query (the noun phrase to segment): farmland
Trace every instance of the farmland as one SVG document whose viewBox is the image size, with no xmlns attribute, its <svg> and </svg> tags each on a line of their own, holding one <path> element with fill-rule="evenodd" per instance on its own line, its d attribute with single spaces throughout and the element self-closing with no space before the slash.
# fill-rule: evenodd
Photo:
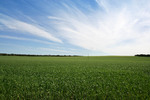
<svg viewBox="0 0 150 100">
<path fill-rule="evenodd" d="M 97 99 L 120 99 L 120 100 L 124 99 L 128 100 L 129 99 L 150 99 L 150 57 L 133 57 L 127 56 L 121 57 L 117 56 L 89 57 L 30 57 L 4 56 L 0 56 L 0 99 L 3 100 L 8 99 L 6 100 L 17 99 L 29 99 L 33 100 L 40 99 L 68 100 L 80 99 L 80 100 L 84 99 L 88 99 L 92 100 Z"/>
</svg>

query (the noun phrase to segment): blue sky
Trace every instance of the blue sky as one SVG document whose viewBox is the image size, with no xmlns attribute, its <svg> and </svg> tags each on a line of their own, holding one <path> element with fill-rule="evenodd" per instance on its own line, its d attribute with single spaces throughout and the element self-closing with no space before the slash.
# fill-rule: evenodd
<svg viewBox="0 0 150 100">
<path fill-rule="evenodd" d="M 139 53 L 150 53 L 150 1 L 148 0 L 0 0 L 0 53 L 15 53 L 38 54 L 59 54 L 94 55 L 133 55 Z"/>
</svg>

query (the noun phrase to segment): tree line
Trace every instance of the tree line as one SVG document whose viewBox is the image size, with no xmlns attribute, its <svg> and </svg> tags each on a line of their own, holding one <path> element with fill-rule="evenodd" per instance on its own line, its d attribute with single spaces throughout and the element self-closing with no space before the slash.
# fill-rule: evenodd
<svg viewBox="0 0 150 100">
<path fill-rule="evenodd" d="M 150 54 L 137 54 L 134 56 L 145 57 L 150 57 Z"/>
<path fill-rule="evenodd" d="M 0 56 L 44 56 L 57 57 L 77 57 L 81 55 L 43 55 L 29 54 L 16 54 L 10 53 L 12 54 L 4 53 L 0 53 Z"/>
</svg>

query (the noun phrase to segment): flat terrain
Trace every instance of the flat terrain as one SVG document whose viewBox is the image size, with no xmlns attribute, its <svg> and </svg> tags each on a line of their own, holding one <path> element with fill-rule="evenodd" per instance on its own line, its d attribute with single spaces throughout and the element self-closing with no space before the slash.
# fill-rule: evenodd
<svg viewBox="0 0 150 100">
<path fill-rule="evenodd" d="M 97 99 L 118 99 L 122 100 L 137 99 L 141 100 L 144 99 L 150 99 L 150 57 L 91 57 L 28 57 L 6 56 L 0 56 L 0 100 L 23 99 L 32 99 L 30 100 L 44 99 L 67 100 L 67 99 L 71 100 L 78 99 L 88 99 L 92 100 Z"/>
</svg>

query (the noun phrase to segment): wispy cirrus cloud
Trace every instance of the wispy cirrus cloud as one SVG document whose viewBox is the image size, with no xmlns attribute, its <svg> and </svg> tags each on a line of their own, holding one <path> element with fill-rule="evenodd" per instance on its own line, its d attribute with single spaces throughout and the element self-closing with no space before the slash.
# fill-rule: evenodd
<svg viewBox="0 0 150 100">
<path fill-rule="evenodd" d="M 69 53 L 67 54 L 71 53 L 75 53 L 72 51 L 70 50 L 72 49 L 68 50 L 64 50 L 58 49 L 46 48 L 36 48 L 39 50 L 47 51 L 51 52 L 49 51 L 54 51 L 60 53 Z"/>
<path fill-rule="evenodd" d="M 6 35 L 0 35 L 0 38 L 4 38 L 17 40 L 30 41 L 40 43 L 49 44 L 53 44 L 53 43 L 45 41 L 34 39 L 25 38 L 21 37 L 10 36 Z"/>
<path fill-rule="evenodd" d="M 63 48 L 59 47 L 59 49 L 57 48 L 45 47 L 41 47 L 39 46 L 35 47 L 20 45 L 8 43 L 0 43 L 1 47 L 6 46 L 7 48 L 8 49 L 1 48 L 0 51 L 5 53 L 7 51 L 9 53 L 14 53 L 19 54 L 17 53 L 24 54 L 48 54 L 55 55 L 59 54 L 64 55 L 68 55 L 72 54 L 75 55 L 79 54 L 77 55 L 81 54 L 81 53 L 73 49 L 69 48 L 65 49 L 67 48 Z M 15 49 L 18 48 L 18 50 Z"/>
<path fill-rule="evenodd" d="M 39 27 L 38 27 L 34 25 L 21 21 L 15 19 L 10 17 L 3 14 L 0 14 L 0 23 L 1 23 L 7 27 L 8 28 L 12 30 L 14 30 L 22 32 L 30 33 L 30 35 L 33 35 L 45 38 L 52 41 L 62 43 L 62 41 L 51 34 L 45 30 L 43 29 L 45 28 Z"/>
<path fill-rule="evenodd" d="M 40 1 L 24 0 L 22 1 L 4 1 L 0 3 L 0 30 L 1 38 L 13 39 L 20 40 L 25 40 L 20 42 L 20 44 L 24 44 L 24 41 L 37 42 L 42 43 L 49 44 L 49 40 L 54 42 L 59 45 L 57 46 L 46 45 L 52 47 L 48 50 L 53 49 L 58 49 L 58 47 L 63 47 L 68 50 L 72 50 L 66 48 L 77 48 L 77 51 L 81 52 L 83 49 L 83 53 L 91 52 L 95 52 L 99 54 L 125 55 L 133 55 L 137 53 L 150 53 L 150 9 L 150 0 L 119 0 L 121 1 L 113 0 L 86 0 L 86 2 L 83 0 L 68 0 L 70 1 L 62 0 L 48 0 Z M 46 38 L 46 40 L 40 42 L 38 37 Z M 18 35 L 20 33 L 24 33 L 21 39 Z M 30 44 L 34 47 L 40 46 L 37 44 Z M 32 41 L 30 36 L 37 36 Z M 23 38 L 24 34 L 30 39 Z M 8 36 L 14 32 L 13 36 Z M 3 43 L 8 42 L 3 39 Z M 43 52 L 43 49 L 39 49 L 39 51 Z M 15 41 L 11 41 L 12 42 L 15 44 Z M 58 50 L 54 52 L 59 52 Z"/>
<path fill-rule="evenodd" d="M 125 2 L 117 1 L 113 1 L 113 4 L 111 4 L 110 0 L 97 0 L 94 2 L 96 2 L 98 6 L 97 10 L 86 9 L 88 13 L 83 12 L 83 10 L 79 9 L 81 8 L 73 4 L 66 4 L 65 3 L 64 8 L 69 10 L 61 10 L 61 12 L 58 11 L 56 15 L 54 16 L 49 16 L 50 19 L 54 19 L 58 21 L 54 22 L 55 26 L 54 28 L 59 31 L 59 34 L 70 43 L 77 46 L 90 50 L 93 50 L 105 52 L 111 54 L 118 55 L 133 55 L 137 53 L 150 53 L 150 45 L 149 47 L 150 41 L 150 11 L 147 9 L 150 9 L 150 1 L 146 0 L 138 1 L 131 0 L 132 2 L 127 1 Z M 146 5 L 141 5 L 144 4 Z"/>
</svg>

